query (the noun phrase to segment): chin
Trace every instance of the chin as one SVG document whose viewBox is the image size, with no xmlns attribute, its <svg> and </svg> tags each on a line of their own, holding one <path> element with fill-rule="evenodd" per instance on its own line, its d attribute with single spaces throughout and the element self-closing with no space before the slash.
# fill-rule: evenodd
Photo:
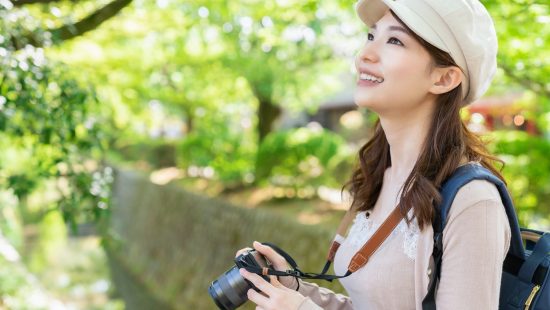
<svg viewBox="0 0 550 310">
<path fill-rule="evenodd" d="M 382 100 L 360 90 L 356 90 L 354 94 L 354 101 L 357 106 L 361 108 L 367 108 L 371 110 L 376 111 L 378 106 L 379 108 L 382 104 Z"/>
</svg>

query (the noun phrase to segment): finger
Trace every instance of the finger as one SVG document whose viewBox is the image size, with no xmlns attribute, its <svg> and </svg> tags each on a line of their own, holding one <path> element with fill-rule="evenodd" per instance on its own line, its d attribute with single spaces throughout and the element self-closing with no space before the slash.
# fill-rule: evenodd
<svg viewBox="0 0 550 310">
<path fill-rule="evenodd" d="M 267 306 L 269 302 L 269 298 L 265 296 L 264 296 L 253 289 L 249 289 L 247 292 L 247 296 L 249 300 L 253 302 L 257 305 L 261 307 L 265 307 Z"/>
<path fill-rule="evenodd" d="M 251 273 L 242 268 L 239 271 L 242 276 L 253 284 L 260 290 L 269 296 L 271 296 L 274 292 L 275 291 L 275 287 L 268 282 L 257 274 Z"/>
<path fill-rule="evenodd" d="M 280 287 L 278 288 L 284 287 L 284 285 L 278 281 L 277 277 L 272 275 L 270 275 L 270 283 L 275 287 Z"/>
<path fill-rule="evenodd" d="M 261 244 L 260 242 L 254 241 L 253 244 L 254 248 L 259 252 L 268 258 L 276 267 L 285 268 L 286 268 L 287 264 L 286 260 L 278 253 L 272 248 L 269 246 Z"/>
<path fill-rule="evenodd" d="M 237 257 L 243 253 L 247 251 L 249 251 L 253 249 L 249 247 L 247 247 L 242 249 L 241 249 L 237 251 L 235 257 Z"/>
</svg>

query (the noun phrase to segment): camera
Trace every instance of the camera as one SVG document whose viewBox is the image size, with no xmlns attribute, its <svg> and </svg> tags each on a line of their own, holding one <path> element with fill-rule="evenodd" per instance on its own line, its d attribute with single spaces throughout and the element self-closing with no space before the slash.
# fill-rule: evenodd
<svg viewBox="0 0 550 310">
<path fill-rule="evenodd" d="M 212 282 L 208 289 L 210 295 L 218 307 L 219 309 L 228 310 L 236 309 L 248 300 L 247 291 L 251 288 L 259 292 L 261 291 L 249 281 L 240 275 L 239 270 L 241 268 L 253 266 L 262 268 L 266 267 L 272 270 L 272 266 L 264 256 L 255 250 L 248 250 L 235 258 L 235 265 L 223 274 L 216 280 Z M 270 281 L 269 276 L 260 275 L 267 281 Z"/>
</svg>

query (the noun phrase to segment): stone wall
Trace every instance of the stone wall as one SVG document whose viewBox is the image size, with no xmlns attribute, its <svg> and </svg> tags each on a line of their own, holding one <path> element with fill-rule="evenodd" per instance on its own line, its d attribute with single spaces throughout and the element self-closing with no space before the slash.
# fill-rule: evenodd
<svg viewBox="0 0 550 310">
<path fill-rule="evenodd" d="M 327 250 L 334 231 L 330 229 L 300 224 L 295 220 L 264 210 L 256 210 L 237 207 L 223 201 L 208 198 L 172 185 L 160 186 L 150 183 L 147 178 L 134 172 L 118 170 L 113 190 L 113 209 L 109 231 L 111 241 L 106 243 L 113 270 L 113 279 L 117 287 L 126 288 L 118 291 L 133 308 L 143 305 L 142 309 L 150 309 L 139 295 L 151 295 L 162 308 L 185 309 L 216 309 L 207 291 L 211 282 L 234 265 L 233 261 L 236 250 L 250 245 L 254 240 L 271 242 L 279 246 L 293 256 L 304 272 L 320 272 L 324 264 Z M 320 280 L 319 284 L 339 292 L 344 292 L 337 280 L 332 283 Z M 129 281 L 138 281 L 138 286 L 124 283 Z M 251 303 L 242 309 L 253 309 Z"/>
</svg>

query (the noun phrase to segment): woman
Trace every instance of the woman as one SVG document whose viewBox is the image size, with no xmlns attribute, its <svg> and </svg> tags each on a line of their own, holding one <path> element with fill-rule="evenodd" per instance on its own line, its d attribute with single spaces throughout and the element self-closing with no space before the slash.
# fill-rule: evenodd
<svg viewBox="0 0 550 310">
<path fill-rule="evenodd" d="M 318 285 L 289 277 L 272 278 L 271 283 L 254 274 L 241 270 L 243 276 L 253 282 L 264 294 L 249 290 L 248 298 L 262 309 L 420 309 L 431 279 L 433 239 L 432 219 L 440 197 L 438 189 L 442 183 L 459 166 L 468 163 L 483 165 L 502 178 L 491 162 L 500 160 L 488 153 L 479 138 L 468 131 L 459 116 L 460 108 L 478 98 L 486 91 L 495 73 L 497 42 L 492 20 L 483 6 L 476 0 L 360 0 L 356 7 L 359 17 L 370 27 L 366 43 L 356 57 L 358 77 L 355 100 L 359 107 L 366 107 L 379 115 L 374 135 L 359 151 L 359 166 L 348 183 L 353 199 L 351 209 L 357 215 L 346 239 L 338 234 L 336 238 L 341 244 L 334 259 L 334 273 L 343 276 L 352 257 L 394 209 L 399 206 L 404 219 L 373 255 L 365 266 L 340 281 L 350 296 L 335 293 Z M 443 235 L 443 252 L 441 277 L 436 296 L 437 309 L 498 309 L 502 265 L 510 243 L 510 227 L 496 186 L 486 180 L 474 180 L 461 188 L 454 199 Z M 278 271 L 289 269 L 285 260 L 270 248 L 254 242 L 254 248 L 267 257 Z"/>
</svg>

